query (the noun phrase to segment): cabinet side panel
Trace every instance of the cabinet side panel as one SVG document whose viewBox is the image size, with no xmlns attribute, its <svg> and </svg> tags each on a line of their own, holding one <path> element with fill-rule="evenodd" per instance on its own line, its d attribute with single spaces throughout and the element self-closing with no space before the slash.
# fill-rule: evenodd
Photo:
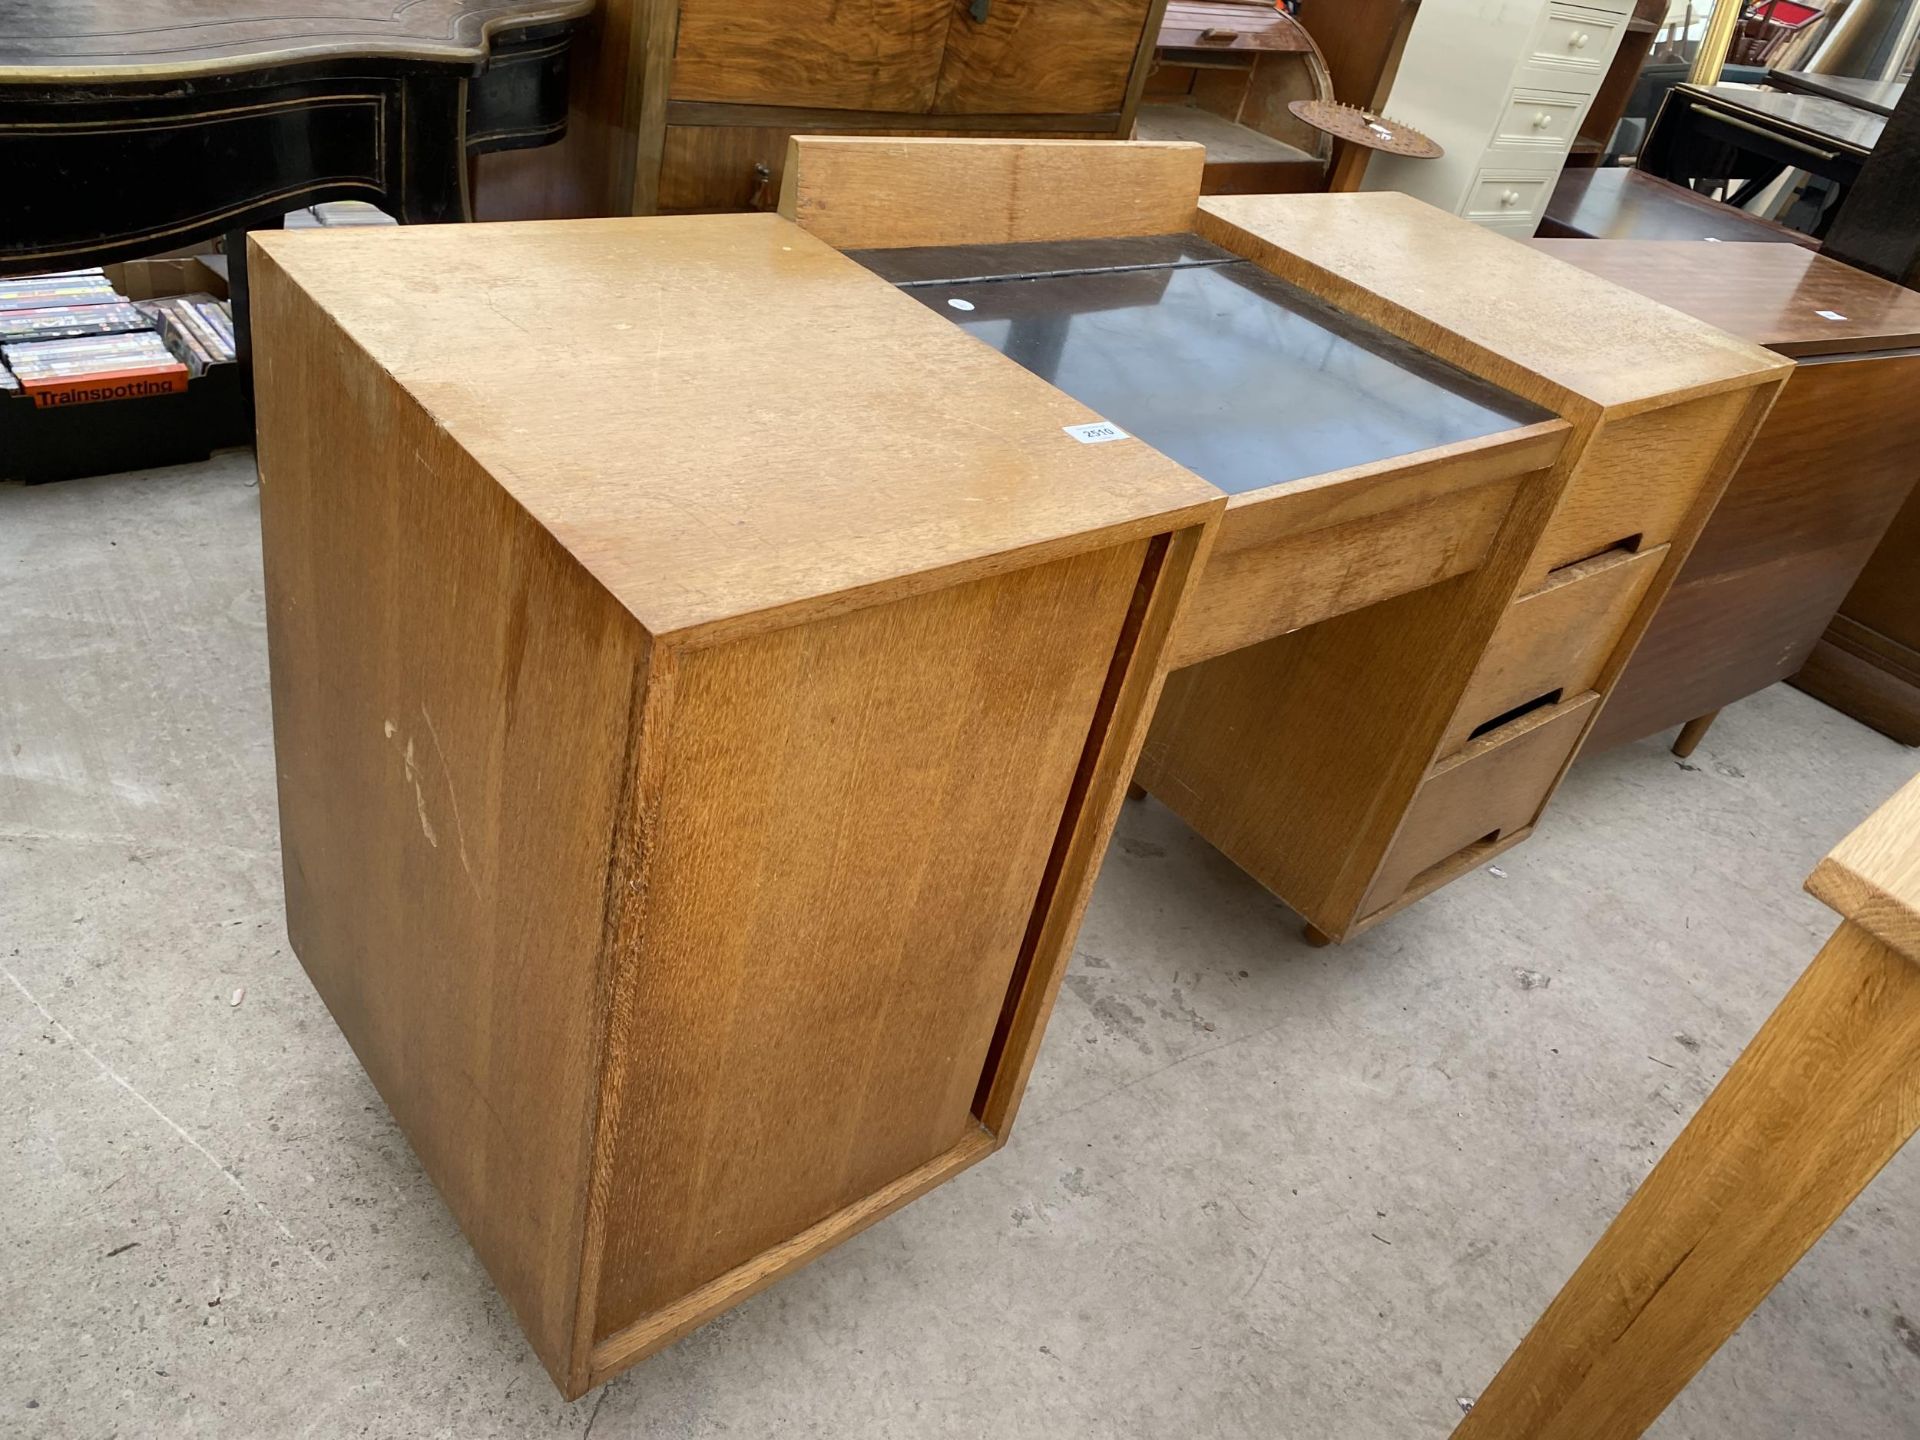
<svg viewBox="0 0 1920 1440">
<path fill-rule="evenodd" d="M 575 1300 L 598 1037 L 596 1010 L 610 832 L 625 769 L 629 714 L 645 636 L 266 256 L 255 253 L 255 302 L 263 538 L 288 933 L 309 976 L 549 1369 L 563 1374 Z"/>
<path fill-rule="evenodd" d="M 1635 740 L 1718 709 L 1798 671 L 1920 475 L 1920 408 L 1903 400 L 1920 381 L 1920 355 L 1801 362 L 1796 369 L 1703 531 L 1586 742 L 1585 752 Z"/>
<path fill-rule="evenodd" d="M 1146 552 L 1142 540 L 706 649 L 677 652 L 664 774 L 639 803 L 654 807 L 645 914 L 635 948 L 631 1029 L 617 1043 L 619 1120 L 609 1184 L 596 1335 L 617 1332 L 978 1134 L 971 1107 L 1070 786 Z"/>
</svg>

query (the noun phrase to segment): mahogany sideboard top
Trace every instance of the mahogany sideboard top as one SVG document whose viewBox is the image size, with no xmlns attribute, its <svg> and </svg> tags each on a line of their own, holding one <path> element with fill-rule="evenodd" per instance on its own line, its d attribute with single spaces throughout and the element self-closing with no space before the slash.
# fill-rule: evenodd
<svg viewBox="0 0 1920 1440">
<path fill-rule="evenodd" d="M 1795 357 L 1897 349 L 1920 345 L 1920 294 L 1805 248 L 1792 245 L 1627 239 L 1541 239 L 1530 243 L 1559 260 L 1616 283 L 1782 355 Z"/>
</svg>

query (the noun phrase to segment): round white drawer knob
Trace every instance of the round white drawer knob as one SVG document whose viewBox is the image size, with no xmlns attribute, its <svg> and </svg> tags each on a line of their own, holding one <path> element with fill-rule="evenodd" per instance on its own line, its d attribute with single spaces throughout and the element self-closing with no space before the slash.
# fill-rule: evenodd
<svg viewBox="0 0 1920 1440">
<path fill-rule="evenodd" d="M 1510 207 L 1518 203 L 1520 197 L 1517 191 L 1509 189 L 1502 192 L 1500 199 L 1501 206 Z"/>
<path fill-rule="evenodd" d="M 1590 36 L 1586 33 L 1582 32 L 1574 35 L 1570 43 L 1573 49 L 1583 49 L 1587 46 Z"/>
<path fill-rule="evenodd" d="M 1535 114 L 1532 123 L 1535 129 L 1546 129 L 1551 124 L 1551 116 L 1545 112 Z"/>
</svg>

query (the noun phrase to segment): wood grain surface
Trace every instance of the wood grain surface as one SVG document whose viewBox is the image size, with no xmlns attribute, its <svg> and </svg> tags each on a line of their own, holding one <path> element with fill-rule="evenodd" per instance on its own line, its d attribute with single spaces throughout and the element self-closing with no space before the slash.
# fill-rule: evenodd
<svg viewBox="0 0 1920 1440">
<path fill-rule="evenodd" d="M 1910 960 L 1920 965 L 1920 781 L 1919 777 L 1901 789 L 1823 858 L 1807 881 L 1807 889 L 1851 923 Z"/>
<path fill-rule="evenodd" d="M 1565 415 L 1584 406 L 1626 410 L 1754 383 L 1758 375 L 1785 369 L 1787 362 L 1722 331 L 1394 191 L 1352 195 L 1206 197 L 1200 201 L 1196 227 L 1204 237 L 1246 256 L 1411 342 Z"/>
<path fill-rule="evenodd" d="M 620 802 L 629 708 L 649 664 L 645 636 L 560 544 L 506 495 L 414 397 L 335 360 L 344 344 L 318 305 L 262 254 L 254 268 L 263 538 L 276 763 L 289 934 L 307 972 L 538 1353 L 563 1385 L 573 1323 L 595 1096 L 607 846 Z"/>
<path fill-rule="evenodd" d="M 17 0 L 0 10 L 0 83 L 45 83 L 48 79 L 90 76 L 184 75 L 349 56 L 388 57 L 471 65 L 486 58 L 488 36 L 496 30 L 580 18 L 593 10 L 593 0 L 270 0 L 236 0 L 212 6 L 203 0 Z"/>
<path fill-rule="evenodd" d="M 1534 711 L 1477 739 L 1437 764 L 1406 808 L 1403 822 L 1358 908 L 1361 919 L 1395 900 L 1422 872 L 1448 861 L 1465 847 L 1497 840 L 1532 823 L 1577 744 L 1599 698 L 1593 691 L 1571 696 L 1551 708 Z"/>
<path fill-rule="evenodd" d="M 1777 1008 L 1456 1429 L 1454 1440 L 1628 1440 L 1641 1434 L 1920 1125 L 1920 967 L 1861 928 L 1845 923 Z M 1907 809 L 1905 844 L 1913 846 L 1915 813 Z"/>
<path fill-rule="evenodd" d="M 976 1160 L 1005 1139 L 1161 679 L 1165 642 L 1225 498 L 1136 442 L 1083 446 L 1058 431 L 1087 412 L 796 228 L 771 216 L 404 231 L 386 247 L 273 235 L 253 248 L 259 300 L 263 519 L 290 931 L 296 951 L 564 1395 L 575 1396 Z"/>
<path fill-rule="evenodd" d="M 679 0 L 678 37 L 672 60 L 671 98 L 754 104 L 807 106 L 856 110 L 926 110 L 932 102 L 955 12 L 955 0 L 876 0 L 852 7 L 833 0 Z"/>
<path fill-rule="evenodd" d="M 948 0 L 953 13 L 932 108 L 941 113 L 1034 113 L 1075 114 L 1127 110 L 1136 75 L 1142 78 L 1166 0 L 1078 0 L 1065 5 L 1046 0 L 993 0 L 983 21 L 972 20 L 969 0 Z"/>
<path fill-rule="evenodd" d="M 1090 536 L 1118 527 L 1141 537 L 1219 509 L 1218 492 L 1137 441 L 1085 446 L 1063 429 L 1098 417 L 800 229 L 770 215 L 594 221 L 492 228 L 480 243 L 459 226 L 275 234 L 255 241 L 298 286 L 324 293 L 341 332 L 419 399 L 442 425 L 655 636 L 710 636 L 872 602 L 875 591 L 949 584 L 959 569 L 1007 569 L 1090 546 Z"/>
<path fill-rule="evenodd" d="M 1798 246 L 1736 242 L 1711 245 L 1688 241 L 1539 239 L 1529 243 L 1558 260 L 1611 281 L 1777 353 L 1795 357 L 1826 354 L 1855 354 L 1920 345 L 1920 294 Z"/>
<path fill-rule="evenodd" d="M 1507 711 L 1552 692 L 1566 698 L 1590 691 L 1666 557 L 1664 546 L 1638 552 L 1610 551 L 1554 572 L 1543 587 L 1523 596 L 1509 607 L 1480 661 L 1439 748 L 1449 755 L 1466 743 L 1474 729 Z"/>
<path fill-rule="evenodd" d="M 1538 228 L 1538 234 L 1558 242 L 1565 239 L 1603 239 L 1611 242 L 1716 242 L 1785 244 L 1813 251 L 1819 244 L 1813 237 L 1725 204 L 1640 169 L 1610 166 L 1584 167 L 1569 165 L 1560 175 Z"/>
<path fill-rule="evenodd" d="M 1920 408 L 1910 402 L 1920 381 L 1920 355 L 1869 354 L 1804 361 L 1796 369 L 1686 562 L 1596 724 L 1590 748 L 1628 743 L 1720 708 L 1800 671 L 1920 477 Z"/>
<path fill-rule="evenodd" d="M 1170 234 L 1191 230 L 1206 150 L 1199 145 L 1180 143 L 1097 144 L 1081 141 L 958 139 L 880 139 L 798 135 L 792 142 L 780 199 L 780 214 L 840 250 Z"/>
<path fill-rule="evenodd" d="M 663 785 L 649 838 L 648 903 L 626 1038 L 616 1040 L 618 1115 L 595 1339 L 622 1328 L 951 1149 L 976 1125 L 972 1106 L 1052 842 L 1145 555 L 1140 541 L 702 650 L 682 658 L 673 682 Z"/>
</svg>

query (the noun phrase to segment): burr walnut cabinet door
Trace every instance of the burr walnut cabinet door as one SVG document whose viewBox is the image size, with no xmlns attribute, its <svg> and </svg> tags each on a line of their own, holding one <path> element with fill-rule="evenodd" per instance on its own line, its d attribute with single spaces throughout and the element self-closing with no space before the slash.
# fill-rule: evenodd
<svg viewBox="0 0 1920 1440">
<path fill-rule="evenodd" d="M 1151 0 L 986 0 L 984 6 L 965 0 L 950 0 L 953 9 L 933 107 L 938 113 L 1089 114 L 1121 111 L 1134 61 L 1152 8 Z M 983 8 L 986 18 L 975 21 L 972 11 Z"/>
<path fill-rule="evenodd" d="M 675 100 L 895 112 L 925 112 L 933 101 L 955 0 L 681 0 L 670 95 Z"/>
</svg>

